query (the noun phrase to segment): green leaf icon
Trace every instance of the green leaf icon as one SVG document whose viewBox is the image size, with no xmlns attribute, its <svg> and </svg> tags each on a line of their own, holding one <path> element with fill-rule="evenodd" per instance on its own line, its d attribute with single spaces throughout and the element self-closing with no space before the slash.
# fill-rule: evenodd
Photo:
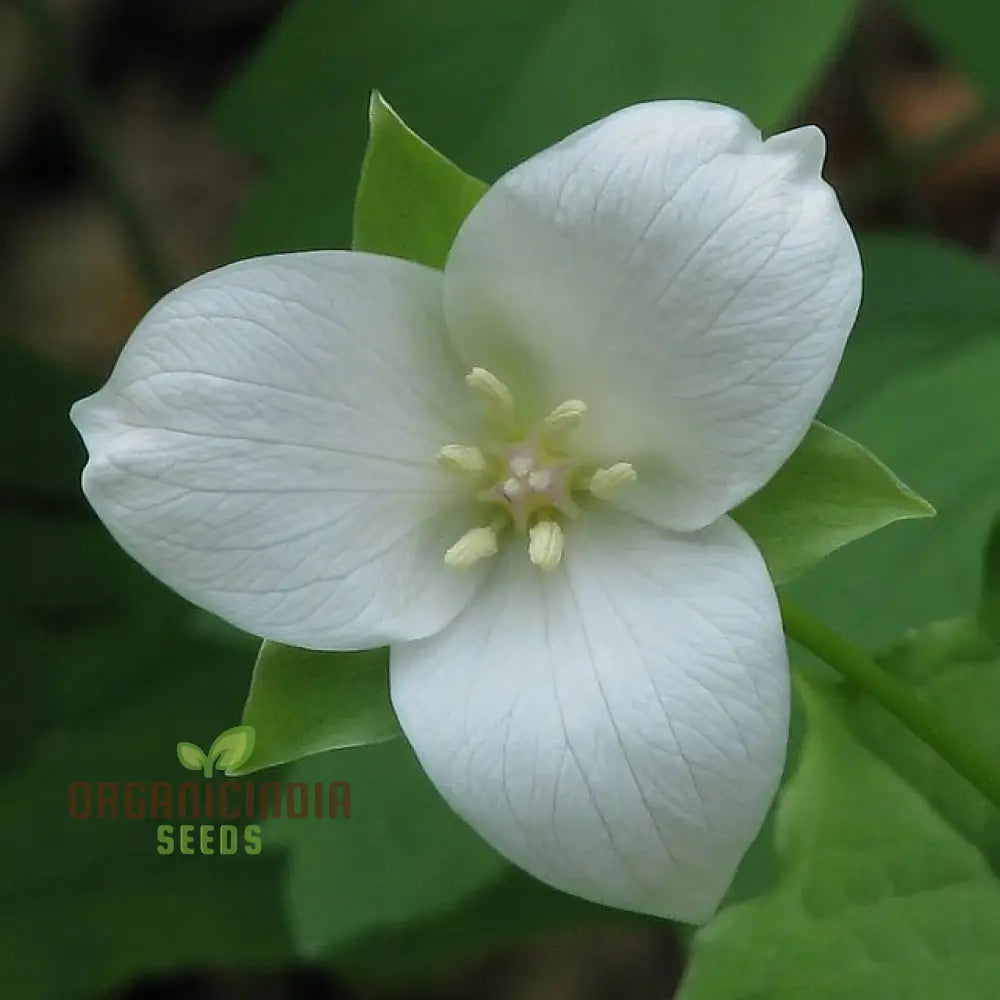
<svg viewBox="0 0 1000 1000">
<path fill-rule="evenodd" d="M 176 749 L 178 759 L 182 766 L 188 769 L 198 771 L 203 771 L 208 763 L 208 759 L 202 750 L 195 744 L 188 742 L 179 742 Z"/>
<path fill-rule="evenodd" d="M 213 741 L 209 755 L 219 768 L 228 772 L 240 767 L 250 757 L 255 741 L 255 731 L 253 726 L 247 725 L 239 725 L 224 731 Z"/>
</svg>

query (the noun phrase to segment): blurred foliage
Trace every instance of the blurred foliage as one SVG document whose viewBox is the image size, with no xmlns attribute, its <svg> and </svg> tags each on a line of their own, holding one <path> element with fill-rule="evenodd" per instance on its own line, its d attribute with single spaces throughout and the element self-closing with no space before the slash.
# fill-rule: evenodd
<svg viewBox="0 0 1000 1000">
<path fill-rule="evenodd" d="M 746 5 L 717 0 L 668 5 L 642 0 L 566 0 L 542 5 L 532 0 L 487 0 L 473 5 L 459 0 L 412 7 L 394 0 L 359 3 L 299 0 L 218 106 L 218 122 L 230 137 L 265 160 L 269 172 L 246 208 L 237 227 L 234 255 L 349 244 L 352 199 L 366 137 L 365 108 L 372 90 L 379 89 L 416 131 L 472 175 L 492 180 L 511 165 L 580 126 L 628 103 L 665 96 L 712 99 L 740 106 L 764 128 L 774 128 L 792 111 L 842 38 L 855 5 L 851 0 L 814 0 L 810 5 L 768 0 Z"/>
<path fill-rule="evenodd" d="M 965 611 L 978 601 L 980 551 L 1000 502 L 1000 465 L 996 460 L 996 429 L 1000 422 L 1000 400 L 994 388 L 1000 367 L 1000 285 L 986 268 L 981 269 L 995 304 L 991 318 L 986 300 L 954 294 L 951 320 L 945 312 L 931 315 L 915 290 L 936 288 L 951 252 L 942 249 L 936 256 L 915 241 L 870 241 L 865 282 L 873 290 L 839 380 L 839 394 L 832 395 L 823 413 L 835 426 L 860 439 L 935 505 L 939 513 L 932 526 L 919 522 L 901 523 L 840 552 L 789 588 L 805 606 L 821 609 L 826 622 L 870 648 L 881 648 L 909 627 Z M 855 372 L 869 388 L 848 401 Z M 896 287 L 898 303 L 892 307 L 887 293 Z M 883 369 L 875 385 L 872 372 Z M 912 322 L 904 320 L 912 304 Z"/>
<path fill-rule="evenodd" d="M 442 800 L 403 739 L 302 760 L 286 771 L 286 780 L 307 782 L 350 781 L 352 791 L 351 818 L 304 822 L 287 819 L 271 821 L 264 829 L 266 839 L 289 847 L 291 855 L 286 901 L 297 948 L 305 955 L 317 956 L 348 943 L 366 931 L 430 917 L 447 910 L 503 873 L 510 866 L 472 832 Z"/>
<path fill-rule="evenodd" d="M 289 852 L 223 859 L 156 855 L 152 823 L 68 820 L 67 781 L 176 778 L 175 742 L 207 744 L 220 729 L 239 721 L 255 645 L 183 604 L 131 564 L 89 514 L 76 486 L 84 455 L 64 414 L 93 385 L 3 346 L 0 404 L 0 540 L 8 562 L 0 611 L 8 669 L 2 709 L 6 738 L 0 765 L 0 841 L 9 865 L 0 893 L 0 971 L 6 994 L 24 1000 L 84 997 L 148 972 L 201 963 L 274 963 L 300 952 L 326 956 L 364 984 L 396 983 L 439 972 L 468 957 L 562 927 L 647 921 L 561 896 L 504 865 L 444 809 L 400 743 L 309 759 L 292 773 L 354 779 L 356 818 L 331 832 L 308 825 L 266 831 Z M 856 5 L 844 0 L 656 3 L 651 0 L 405 4 L 397 0 L 297 0 L 219 105 L 218 124 L 266 165 L 266 174 L 237 225 L 233 256 L 301 247 L 348 245 L 369 91 L 378 86 L 416 128 L 464 169 L 491 178 L 530 152 L 624 103 L 663 96 L 719 99 L 741 107 L 766 129 L 776 128 L 800 106 L 845 35 Z M 754 852 L 740 878 L 771 890 L 732 906 L 699 938 L 685 997 L 896 995 L 985 999 L 995 995 L 998 901 L 989 866 L 1000 866 L 998 818 L 936 758 L 883 712 L 815 671 L 804 750 L 775 812 L 779 850 Z M 937 521 L 900 524 L 838 553 L 788 588 L 805 606 L 868 647 L 883 647 L 908 629 L 977 606 L 981 548 L 1000 501 L 995 429 L 1000 425 L 1000 288 L 994 271 L 965 252 L 913 234 L 864 238 L 866 294 L 860 322 L 822 417 L 867 445 L 939 509 Z M 988 746 L 997 747 L 998 660 L 969 618 L 920 629 L 895 646 L 884 662 Z M 980 0 L 905 0 L 905 8 L 992 102 L 1000 91 L 995 49 L 997 6 Z"/>
<path fill-rule="evenodd" d="M 997 59 L 995 41 L 1000 33 L 1000 7 L 991 0 L 903 0 L 905 9 L 954 62 L 967 73 L 971 83 L 980 89 L 987 103 L 995 108 L 1000 99 L 1000 63 Z"/>
</svg>

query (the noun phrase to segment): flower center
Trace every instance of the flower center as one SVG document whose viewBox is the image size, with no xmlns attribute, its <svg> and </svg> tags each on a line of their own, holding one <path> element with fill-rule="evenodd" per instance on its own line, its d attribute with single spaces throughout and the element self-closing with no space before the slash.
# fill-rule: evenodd
<svg viewBox="0 0 1000 1000">
<path fill-rule="evenodd" d="M 588 410 L 582 401 L 574 399 L 562 403 L 524 435 L 515 433 L 515 404 L 509 388 L 487 370 L 475 367 L 466 377 L 467 384 L 477 392 L 498 435 L 480 447 L 465 445 L 444 445 L 437 455 L 439 463 L 459 473 L 475 477 L 481 487 L 476 495 L 478 501 L 500 508 L 489 525 L 468 531 L 443 555 L 447 566 L 465 568 L 497 553 L 499 534 L 511 524 L 517 533 L 528 535 L 528 558 L 544 572 L 554 569 L 562 558 L 564 543 L 559 517 L 576 518 L 581 512 L 571 494 L 583 491 L 604 500 L 638 477 L 630 464 L 622 461 L 606 468 L 586 469 L 584 461 L 570 453 L 570 435 Z"/>
</svg>

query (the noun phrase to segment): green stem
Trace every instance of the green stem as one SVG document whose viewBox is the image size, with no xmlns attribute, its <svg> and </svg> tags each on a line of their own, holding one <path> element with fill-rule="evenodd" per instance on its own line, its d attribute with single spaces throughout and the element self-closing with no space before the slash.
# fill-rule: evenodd
<svg viewBox="0 0 1000 1000">
<path fill-rule="evenodd" d="M 855 684 L 901 722 L 995 805 L 1000 808 L 1000 764 L 981 753 L 967 742 L 962 732 L 946 725 L 932 709 L 910 689 L 886 671 L 870 656 L 851 644 L 839 634 L 784 598 L 779 598 L 786 634 Z"/>
<path fill-rule="evenodd" d="M 19 0 L 22 13 L 31 33 L 33 44 L 43 65 L 50 85 L 61 103 L 66 120 L 85 159 L 95 182 L 116 217 L 143 279 L 152 297 L 158 298 L 175 286 L 142 216 L 121 177 L 108 143 L 95 102 L 73 67 L 69 51 L 59 25 L 44 0 Z"/>
</svg>

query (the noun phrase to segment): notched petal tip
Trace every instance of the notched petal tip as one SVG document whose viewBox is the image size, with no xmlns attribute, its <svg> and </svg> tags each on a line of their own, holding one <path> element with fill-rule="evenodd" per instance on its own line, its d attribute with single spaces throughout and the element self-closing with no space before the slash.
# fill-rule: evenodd
<svg viewBox="0 0 1000 1000">
<path fill-rule="evenodd" d="M 92 480 L 100 458 L 108 449 L 108 443 L 115 435 L 116 427 L 127 431 L 127 426 L 119 421 L 116 416 L 114 407 L 107 398 L 107 386 L 100 390 L 73 403 L 69 411 L 69 418 L 76 430 L 87 452 L 88 459 L 84 474 L 84 481 Z"/>
<path fill-rule="evenodd" d="M 70 421 L 86 442 L 86 436 L 91 428 L 97 423 L 96 415 L 99 392 L 78 400 L 71 405 L 68 414 Z"/>
<path fill-rule="evenodd" d="M 794 164 L 793 175 L 806 179 L 820 177 L 826 159 L 826 138 L 821 129 L 814 125 L 807 125 L 774 135 L 764 142 L 763 147 L 768 154 L 788 157 Z"/>
</svg>

